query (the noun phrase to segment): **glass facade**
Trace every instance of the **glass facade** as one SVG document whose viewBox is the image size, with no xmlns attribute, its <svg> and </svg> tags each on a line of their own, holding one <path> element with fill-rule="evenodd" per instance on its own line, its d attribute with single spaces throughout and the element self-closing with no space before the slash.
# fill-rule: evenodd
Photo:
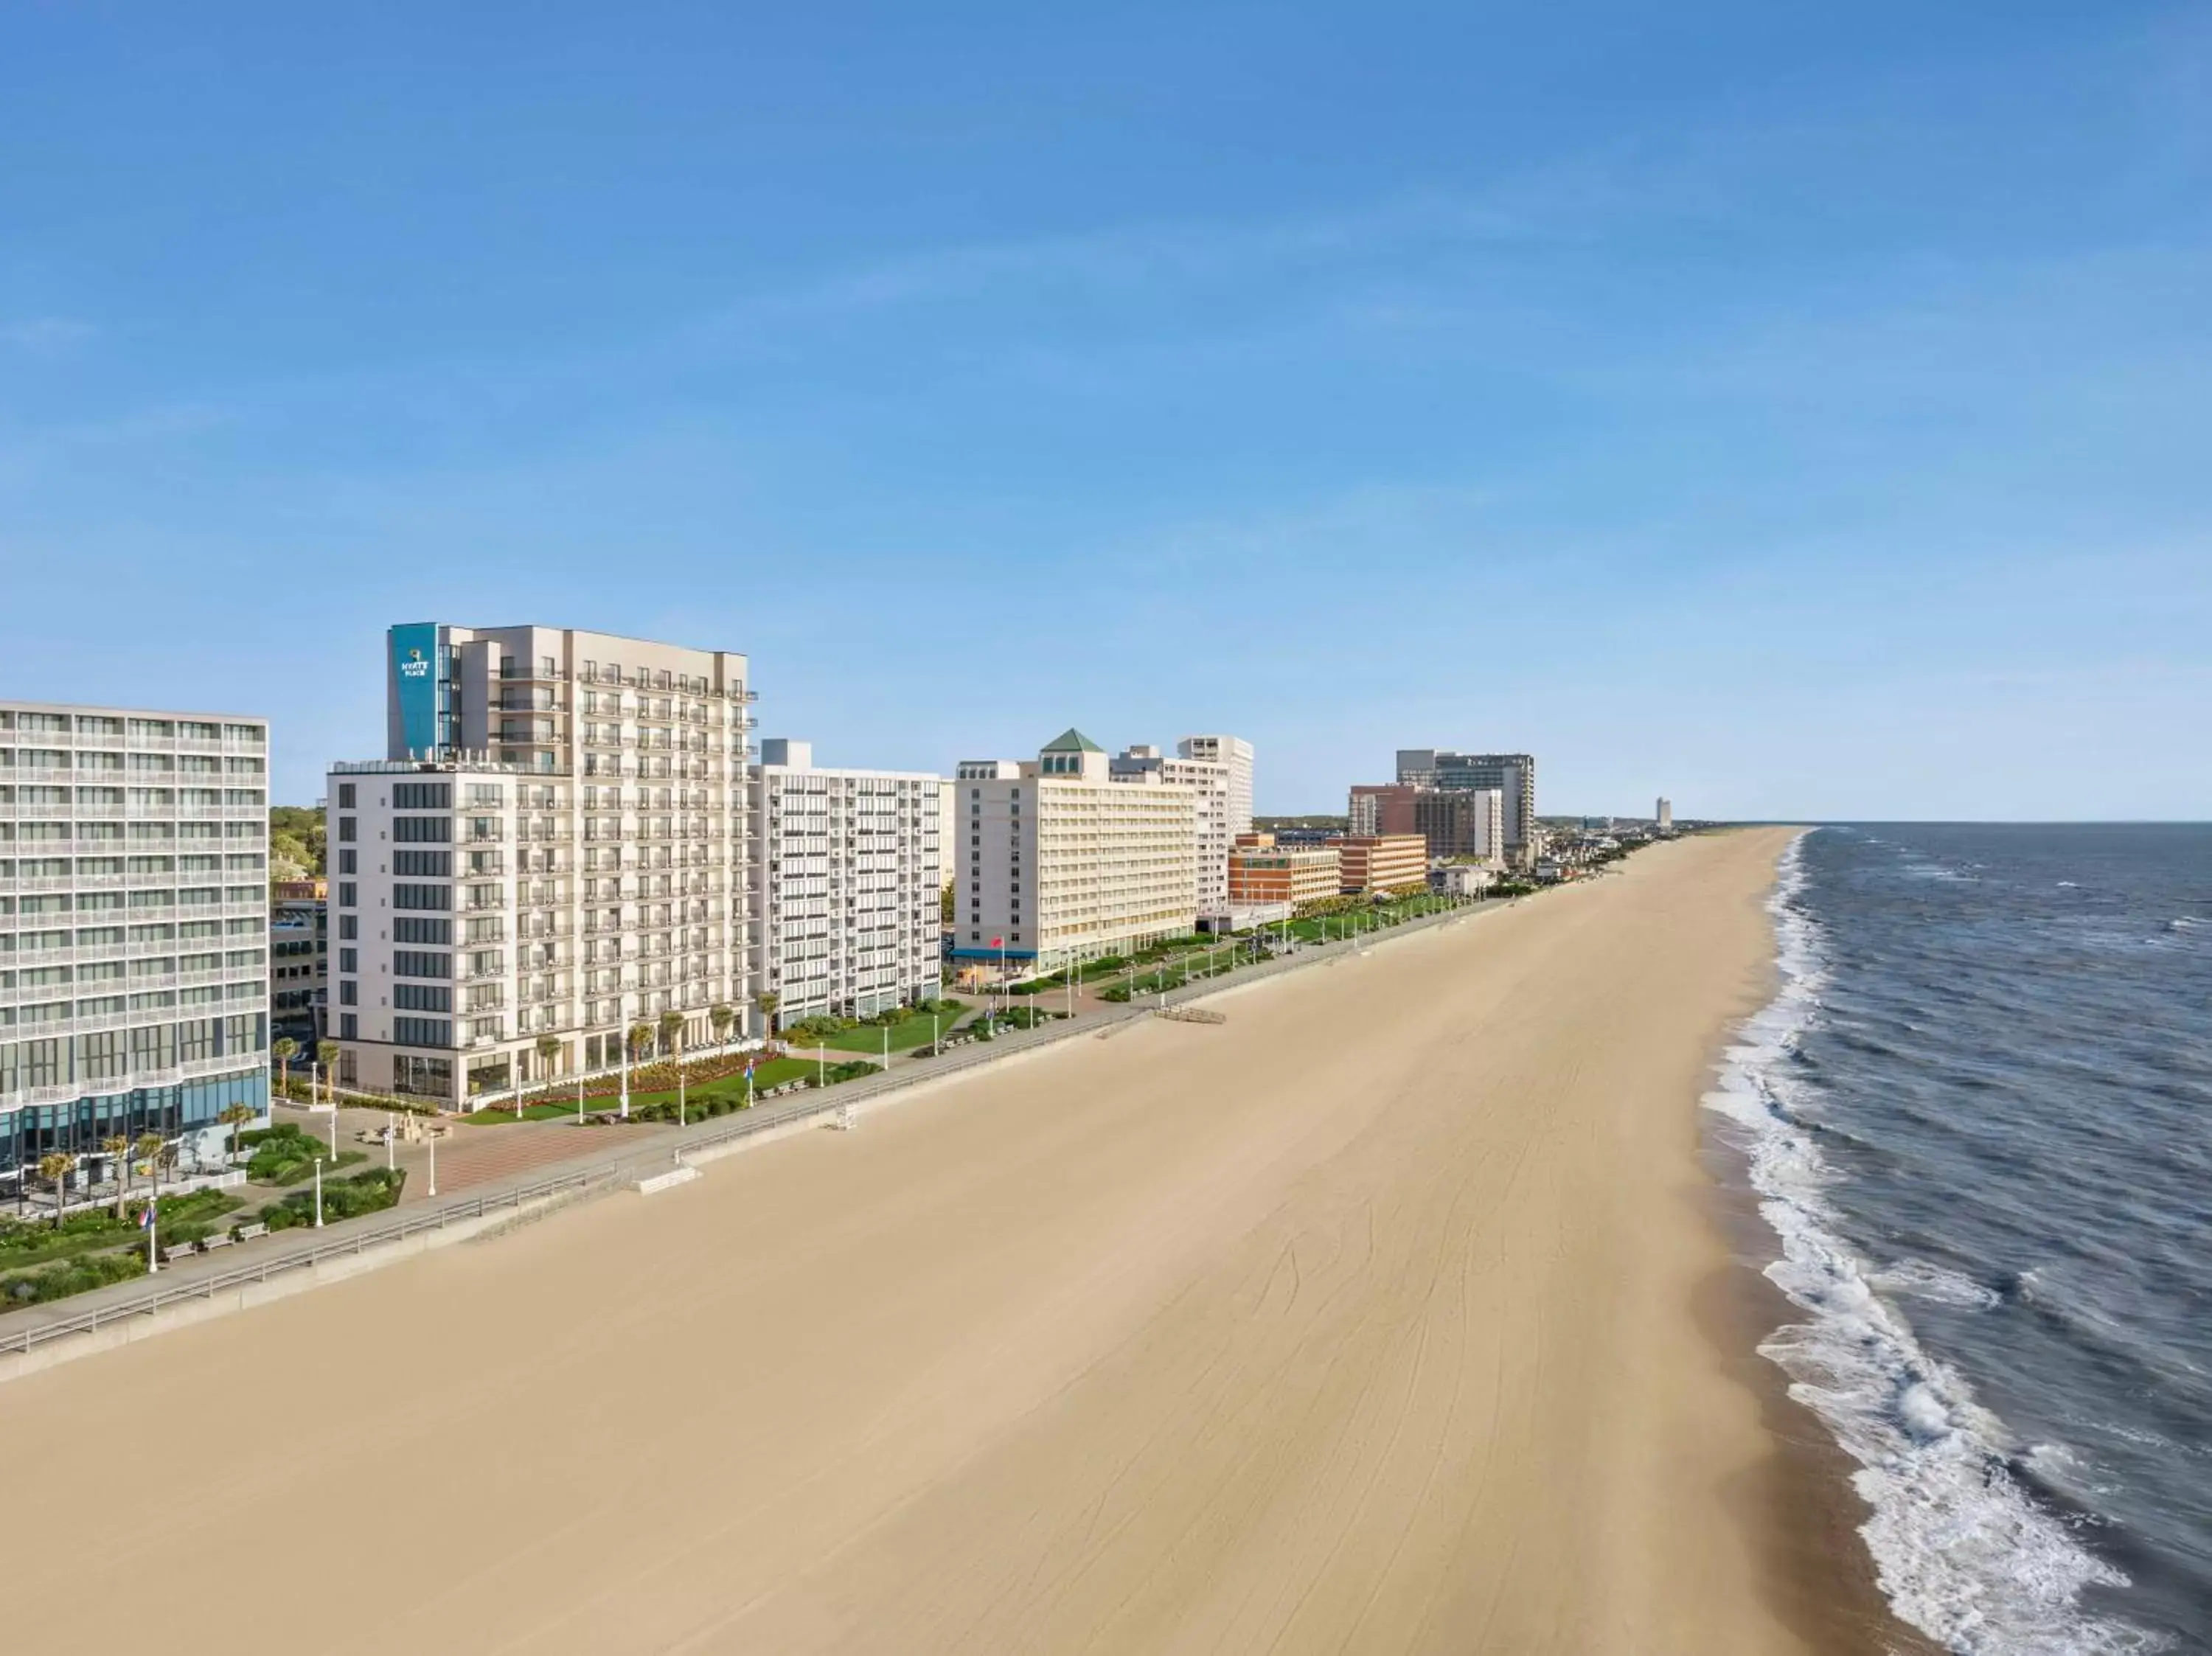
<svg viewBox="0 0 2212 1656">
<path fill-rule="evenodd" d="M 0 1174 L 56 1151 L 86 1156 L 106 1137 L 156 1131 L 170 1137 L 209 1126 L 233 1103 L 266 1108 L 269 1006 L 266 725 L 258 720 L 0 703 Z"/>
<path fill-rule="evenodd" d="M 251 1072 L 80 1099 L 70 1102 L 0 1110 L 0 1172 L 36 1164 L 41 1156 L 56 1151 L 86 1156 L 96 1154 L 106 1137 L 157 1133 L 168 1138 L 216 1125 L 224 1109 L 240 1103 L 261 1115 L 267 1109 L 269 1081 L 265 1069 Z"/>
</svg>

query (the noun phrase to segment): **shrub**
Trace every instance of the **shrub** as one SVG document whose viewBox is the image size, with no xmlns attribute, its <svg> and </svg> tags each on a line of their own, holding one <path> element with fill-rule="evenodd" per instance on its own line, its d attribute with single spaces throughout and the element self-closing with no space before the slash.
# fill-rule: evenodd
<svg viewBox="0 0 2212 1656">
<path fill-rule="evenodd" d="M 33 1272 L 0 1278 L 0 1301 L 12 1306 L 46 1302 L 133 1279 L 146 1272 L 143 1253 L 90 1253 L 82 1258 L 52 1265 Z"/>
</svg>

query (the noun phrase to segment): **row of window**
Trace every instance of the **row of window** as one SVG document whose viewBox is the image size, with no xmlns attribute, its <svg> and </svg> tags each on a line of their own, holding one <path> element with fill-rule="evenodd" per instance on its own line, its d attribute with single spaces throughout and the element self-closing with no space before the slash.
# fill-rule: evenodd
<svg viewBox="0 0 2212 1656">
<path fill-rule="evenodd" d="M 113 773 L 259 776 L 266 773 L 264 761 L 252 757 L 219 758 L 215 756 L 100 751 L 73 753 L 66 750 L 0 747 L 0 767 L 65 770 L 106 774 Z"/>
<path fill-rule="evenodd" d="M 245 807 L 265 806 L 266 796 L 264 789 L 231 787 L 139 787 L 46 785 L 0 786 L 0 804 L 12 803 L 20 807 L 125 807 L 141 811 L 161 811 L 179 807 L 199 809 L 220 806 Z"/>
<path fill-rule="evenodd" d="M 266 1050 L 265 1021 L 259 1013 L 250 1013 L 152 1024 L 136 1028 L 0 1042 L 0 1094 L 78 1083 L 120 1080 L 132 1073 L 217 1058 L 257 1056 Z"/>
<path fill-rule="evenodd" d="M 258 725 L 89 714 L 52 713 L 0 709 L 0 731 L 13 731 L 24 733 L 76 734 L 97 737 L 163 741 L 180 738 L 192 740 L 228 740 L 259 745 L 266 743 L 266 726 Z"/>
</svg>

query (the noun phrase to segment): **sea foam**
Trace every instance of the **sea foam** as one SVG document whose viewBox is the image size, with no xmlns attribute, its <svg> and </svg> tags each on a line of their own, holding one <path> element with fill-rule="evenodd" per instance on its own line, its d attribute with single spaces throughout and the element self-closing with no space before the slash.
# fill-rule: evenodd
<svg viewBox="0 0 2212 1656">
<path fill-rule="evenodd" d="M 1744 1026 L 1705 1104 L 1729 1122 L 1781 1253 L 1765 1273 L 1807 1319 L 1777 1330 L 1759 1348 L 1790 1377 L 1790 1394 L 1817 1414 L 1858 1467 L 1852 1483 L 1873 1511 L 1863 1529 L 1882 1588 L 1899 1617 L 1951 1650 L 1976 1656 L 2108 1656 L 2164 1648 L 2155 1636 L 2084 1608 L 2085 1588 L 2126 1586 L 2125 1578 L 2081 1545 L 2067 1523 L 2039 1503 L 2012 1469 L 2027 1454 L 1960 1375 L 1924 1350 L 1894 1300 L 1910 1295 L 1982 1306 L 1996 1296 L 1960 1275 L 1912 1259 L 1879 1269 L 1844 1240 L 1825 1192 L 1838 1179 L 1810 1131 L 1821 1101 L 1797 1070 L 1796 1045 L 1818 1013 L 1828 969 L 1822 932 L 1802 900 L 1807 881 L 1802 835 L 1785 854 L 1771 907 L 1783 980 L 1775 998 Z"/>
</svg>

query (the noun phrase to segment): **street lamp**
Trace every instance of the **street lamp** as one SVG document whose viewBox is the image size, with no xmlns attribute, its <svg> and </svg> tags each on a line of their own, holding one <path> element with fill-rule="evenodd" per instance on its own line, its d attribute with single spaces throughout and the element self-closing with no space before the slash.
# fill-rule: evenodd
<svg viewBox="0 0 2212 1656">
<path fill-rule="evenodd" d="M 324 1228 L 322 1180 L 323 1158 L 316 1157 L 314 1163 L 314 1227 L 319 1228 Z"/>
</svg>

